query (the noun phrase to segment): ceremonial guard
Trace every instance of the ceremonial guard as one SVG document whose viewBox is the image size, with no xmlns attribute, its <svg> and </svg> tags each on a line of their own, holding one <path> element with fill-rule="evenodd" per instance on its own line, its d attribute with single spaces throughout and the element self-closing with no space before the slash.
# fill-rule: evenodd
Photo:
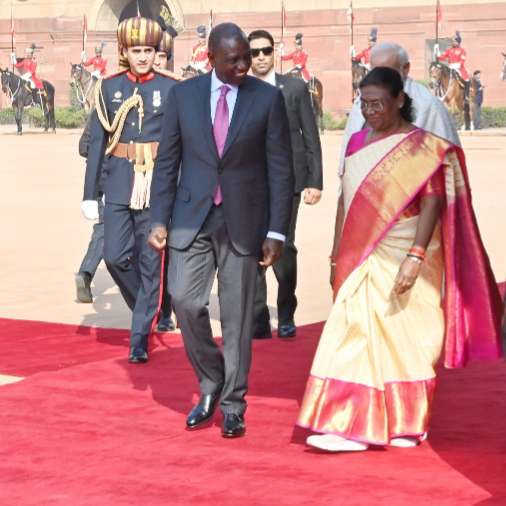
<svg viewBox="0 0 506 506">
<path fill-rule="evenodd" d="M 466 68 L 463 66 L 466 59 L 466 53 L 465 49 L 461 47 L 462 39 L 459 31 L 456 31 L 456 33 L 452 40 L 452 47 L 448 48 L 445 52 L 441 54 L 438 58 L 440 60 L 448 59 L 449 65 L 450 68 L 456 70 L 463 79 L 465 86 L 465 99 L 467 103 L 469 102 L 470 92 L 470 86 L 471 84 L 469 75 Z M 439 47 L 437 44 L 435 48 L 436 54 L 439 53 Z"/>
<path fill-rule="evenodd" d="M 37 63 L 34 58 L 34 51 L 36 47 L 35 43 L 32 43 L 31 46 L 26 48 L 26 53 L 25 58 L 18 62 L 14 53 L 11 53 L 11 63 L 17 68 L 25 68 L 25 73 L 20 77 L 29 83 L 32 93 L 33 100 L 31 105 L 34 106 L 38 101 L 38 92 L 44 92 L 44 87 L 42 81 L 36 77 Z"/>
<path fill-rule="evenodd" d="M 199 43 L 193 47 L 192 60 L 194 66 L 202 70 L 209 72 L 211 68 L 209 61 L 208 52 L 208 46 L 206 38 L 207 37 L 205 25 L 200 25 L 197 29 L 199 39 Z"/>
<path fill-rule="evenodd" d="M 363 65 L 370 71 L 370 54 L 372 47 L 376 44 L 377 40 L 378 29 L 374 27 L 371 30 L 370 35 L 368 39 L 368 47 L 353 57 L 355 60 L 360 61 L 364 59 Z M 352 45 L 351 48 L 352 56 L 354 53 L 354 48 Z"/>
<path fill-rule="evenodd" d="M 102 56 L 103 48 L 107 45 L 102 42 L 100 46 L 95 46 L 95 57 L 91 58 L 90 60 L 86 61 L 85 51 L 82 51 L 81 55 L 83 64 L 84 66 L 88 66 L 93 65 L 94 69 L 91 75 L 97 79 L 102 76 L 106 75 L 106 71 L 107 59 Z"/>
<path fill-rule="evenodd" d="M 143 363 L 147 361 L 148 338 L 151 333 L 158 310 L 161 278 L 161 257 L 146 244 L 150 229 L 150 193 L 154 162 L 158 149 L 164 113 L 169 89 L 182 78 L 164 70 L 153 70 L 156 50 L 162 39 L 162 30 L 159 24 L 149 19 L 136 17 L 122 21 L 118 28 L 118 38 L 123 54 L 128 60 L 129 68 L 101 78 L 97 83 L 95 93 L 97 116 L 93 119 L 82 207 L 83 214 L 89 219 L 98 218 L 97 199 L 103 155 L 110 155 L 106 170 L 102 177 L 102 185 L 105 196 L 104 225 L 104 259 L 107 267 L 129 307 L 133 310 L 129 363 Z M 131 261 L 134 250 L 138 257 L 139 275 Z"/>
<path fill-rule="evenodd" d="M 311 74 L 309 72 L 306 67 L 307 60 L 309 55 L 303 48 L 302 41 L 303 33 L 298 33 L 295 38 L 294 42 L 296 50 L 288 55 L 284 55 L 284 43 L 280 43 L 280 55 L 284 61 L 293 60 L 294 66 L 295 68 L 299 68 L 301 71 L 305 82 L 310 84 L 310 89 L 314 91 L 314 81 Z"/>
</svg>

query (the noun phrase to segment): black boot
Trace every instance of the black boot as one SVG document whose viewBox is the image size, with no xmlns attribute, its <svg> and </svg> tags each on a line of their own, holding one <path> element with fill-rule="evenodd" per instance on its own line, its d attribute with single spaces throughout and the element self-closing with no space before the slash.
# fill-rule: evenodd
<svg viewBox="0 0 506 506">
<path fill-rule="evenodd" d="M 471 86 L 470 80 L 466 81 L 465 82 L 465 89 L 464 87 L 465 95 L 465 103 L 468 104 L 470 103 L 470 84 Z"/>
<path fill-rule="evenodd" d="M 32 89 L 32 100 L 31 107 L 37 107 L 35 106 L 39 103 L 38 100 L 39 100 L 38 96 L 37 89 Z"/>
</svg>

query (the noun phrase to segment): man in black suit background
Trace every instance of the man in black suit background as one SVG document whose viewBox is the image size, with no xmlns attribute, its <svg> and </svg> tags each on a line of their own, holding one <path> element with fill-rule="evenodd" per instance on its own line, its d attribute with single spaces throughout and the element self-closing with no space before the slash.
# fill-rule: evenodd
<svg viewBox="0 0 506 506">
<path fill-rule="evenodd" d="M 295 191 L 290 229 L 283 247 L 283 256 L 273 267 L 279 286 L 277 299 L 278 315 L 278 337 L 283 338 L 295 337 L 296 331 L 294 316 L 297 305 L 297 299 L 295 294 L 297 282 L 297 249 L 294 242 L 297 218 L 302 192 L 304 192 L 304 203 L 310 205 L 318 203 L 321 197 L 323 185 L 322 153 L 318 129 L 311 103 L 310 94 L 304 81 L 276 73 L 274 69 L 274 40 L 270 33 L 264 30 L 258 30 L 251 33 L 248 38 L 252 49 L 252 72 L 254 76 L 277 87 L 282 91 L 287 109 L 293 150 L 295 182 Z M 272 337 L 269 310 L 267 304 L 267 288 L 264 269 L 261 273 L 255 304 L 254 329 L 254 338 L 260 339 Z"/>
<path fill-rule="evenodd" d="M 251 357 L 254 303 L 259 266 L 268 267 L 281 257 L 284 241 L 289 230 L 294 189 L 292 149 L 286 107 L 280 90 L 247 74 L 251 64 L 251 50 L 246 35 L 233 23 L 223 23 L 213 28 L 209 40 L 209 59 L 214 71 L 177 84 L 170 92 L 161 135 L 162 140 L 155 164 L 151 193 L 151 232 L 148 243 L 160 253 L 169 242 L 170 254 L 168 279 L 187 354 L 199 380 L 202 399 L 187 417 L 187 429 L 193 429 L 211 419 L 218 401 L 224 416 L 221 435 L 227 437 L 243 436 L 246 432 L 244 417 Z M 218 274 L 218 292 L 222 330 L 223 355 L 213 338 L 207 305 L 216 270 Z"/>
</svg>

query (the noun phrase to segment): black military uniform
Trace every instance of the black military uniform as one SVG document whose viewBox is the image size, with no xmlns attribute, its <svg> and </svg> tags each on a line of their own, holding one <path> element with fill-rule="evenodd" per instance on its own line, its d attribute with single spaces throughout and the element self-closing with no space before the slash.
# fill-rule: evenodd
<svg viewBox="0 0 506 506">
<path fill-rule="evenodd" d="M 149 195 L 153 164 L 160 139 L 163 116 L 169 90 L 180 78 L 165 71 L 153 71 L 139 78 L 126 69 L 111 76 L 107 76 L 97 83 L 96 100 L 98 115 L 93 120 L 83 199 L 88 202 L 97 198 L 101 178 L 105 199 L 104 259 L 111 276 L 118 285 L 127 304 L 133 311 L 130 344 L 130 362 L 146 362 L 148 338 L 152 330 L 159 305 L 161 276 L 161 257 L 146 244 L 150 229 Z M 140 278 L 133 268 L 131 257 L 138 246 Z M 111 134 L 112 139 L 108 147 L 110 129 L 117 115 L 124 116 Z M 101 176 L 102 161 L 105 153 L 111 153 L 106 169 Z"/>
</svg>

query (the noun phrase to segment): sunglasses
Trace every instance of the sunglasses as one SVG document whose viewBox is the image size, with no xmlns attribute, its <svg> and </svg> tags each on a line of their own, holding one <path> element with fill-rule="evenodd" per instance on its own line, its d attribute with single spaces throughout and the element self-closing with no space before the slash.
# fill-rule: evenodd
<svg viewBox="0 0 506 506">
<path fill-rule="evenodd" d="M 261 51 L 265 55 L 263 56 L 268 56 L 272 55 L 274 51 L 274 47 L 272 46 L 266 46 L 268 47 L 258 48 L 252 48 L 251 51 L 252 57 L 255 58 L 259 56 Z"/>
</svg>

